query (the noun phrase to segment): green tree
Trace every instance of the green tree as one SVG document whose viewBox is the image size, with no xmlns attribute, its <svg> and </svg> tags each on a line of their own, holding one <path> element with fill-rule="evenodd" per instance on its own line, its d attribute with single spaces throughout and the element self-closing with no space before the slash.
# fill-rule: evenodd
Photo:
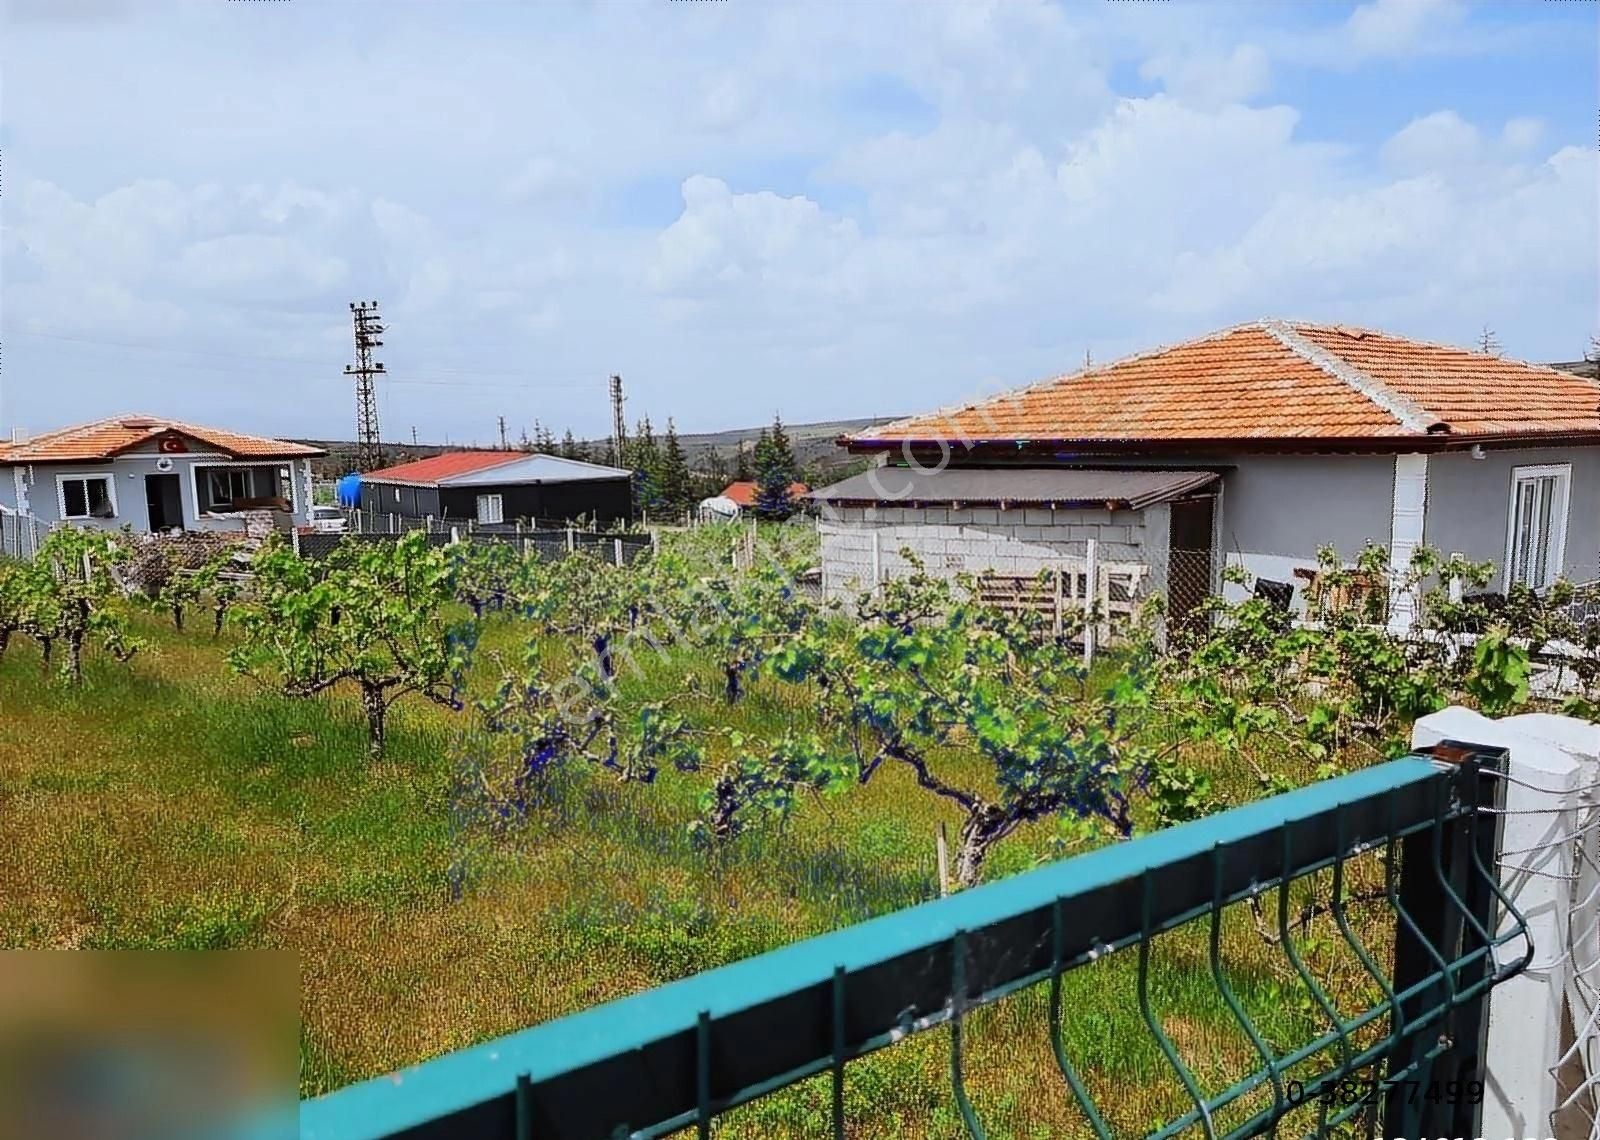
<svg viewBox="0 0 1600 1140">
<path fill-rule="evenodd" d="M 578 444 L 569 426 L 564 434 L 559 447 L 559 453 L 561 457 L 574 460 L 579 458 Z"/>
<path fill-rule="evenodd" d="M 733 477 L 735 481 L 748 482 L 753 479 L 750 455 L 741 439 L 737 447 Z"/>
<path fill-rule="evenodd" d="M 462 707 L 461 692 L 478 626 L 472 621 L 452 621 L 449 615 L 455 593 L 452 567 L 443 550 L 429 545 L 423 533 L 414 531 L 393 543 L 343 543 L 321 563 L 302 559 L 281 542 L 268 543 L 254 558 L 251 598 L 237 610 L 245 640 L 230 655 L 230 665 L 244 675 L 273 679 L 285 696 L 310 697 L 345 683 L 357 687 L 368 726 L 369 753 L 375 760 L 384 754 L 387 712 L 396 700 L 412 692 L 456 711 Z"/>
<path fill-rule="evenodd" d="M 762 432 L 756 445 L 754 457 L 757 486 L 755 509 L 757 516 L 765 519 L 780 520 L 788 518 L 796 508 L 790 488 L 796 480 L 795 462 L 792 448 L 779 417 L 775 417 L 771 430 Z"/>
<path fill-rule="evenodd" d="M 11 587 L 19 599 L 20 629 L 38 642 L 47 669 L 56 644 L 65 648 L 60 670 L 74 685 L 83 682 L 83 652 L 87 645 L 97 643 L 118 660 L 127 661 L 141 645 L 130 633 L 126 614 L 114 604 L 122 592 L 114 575 L 115 568 L 129 561 L 128 547 L 104 531 L 63 525 L 51 531 L 38 550 L 32 563 L 20 570 Z"/>
<path fill-rule="evenodd" d="M 633 471 L 634 499 L 636 506 L 644 510 L 659 510 L 662 504 L 661 489 L 661 454 L 649 417 L 645 416 L 637 424 L 634 436 L 625 442 L 626 466 Z"/>
<path fill-rule="evenodd" d="M 660 500 L 664 509 L 677 513 L 687 508 L 692 498 L 690 470 L 676 431 L 673 419 L 669 417 L 667 430 L 661 452 L 658 475 Z"/>
</svg>

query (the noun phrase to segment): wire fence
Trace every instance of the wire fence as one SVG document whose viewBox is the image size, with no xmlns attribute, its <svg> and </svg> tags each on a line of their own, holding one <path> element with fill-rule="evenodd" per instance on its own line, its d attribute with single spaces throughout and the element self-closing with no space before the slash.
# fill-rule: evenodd
<svg viewBox="0 0 1600 1140">
<path fill-rule="evenodd" d="M 426 540 L 430 546 L 447 546 L 457 542 L 510 545 L 527 557 L 555 560 L 580 552 L 619 566 L 629 566 L 655 548 L 652 537 L 634 532 L 600 533 L 569 528 L 560 530 L 524 530 L 517 532 L 478 529 L 470 532 L 427 531 Z M 315 560 L 325 559 L 344 543 L 393 543 L 406 532 L 393 533 L 348 532 L 344 533 L 297 532 L 294 538 L 295 548 L 302 557 Z"/>
<path fill-rule="evenodd" d="M 605 521 L 590 517 L 567 519 L 543 518 L 526 518 L 495 523 L 485 523 L 472 518 L 427 515 L 417 516 L 361 508 L 343 511 L 346 531 L 363 534 L 392 535 L 421 530 L 436 534 L 471 534 L 522 535 L 531 532 L 573 529 L 581 532 L 598 533 L 602 525 L 611 533 L 634 529 L 626 520 Z"/>
<path fill-rule="evenodd" d="M 31 560 L 50 529 L 50 525 L 29 514 L 0 511 L 0 556 L 27 561 Z"/>
</svg>

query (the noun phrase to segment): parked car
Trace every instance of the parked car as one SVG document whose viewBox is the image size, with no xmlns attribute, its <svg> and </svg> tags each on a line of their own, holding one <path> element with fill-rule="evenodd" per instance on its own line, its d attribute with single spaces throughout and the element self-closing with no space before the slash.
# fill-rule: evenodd
<svg viewBox="0 0 1600 1140">
<path fill-rule="evenodd" d="M 344 533 L 348 527 L 343 510 L 335 506 L 313 506 L 310 513 L 311 529 L 319 533 Z"/>
</svg>

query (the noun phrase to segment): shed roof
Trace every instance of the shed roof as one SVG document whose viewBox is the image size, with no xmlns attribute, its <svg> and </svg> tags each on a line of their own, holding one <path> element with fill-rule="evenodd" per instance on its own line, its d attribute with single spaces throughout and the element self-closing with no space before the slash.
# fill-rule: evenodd
<svg viewBox="0 0 1600 1140">
<path fill-rule="evenodd" d="M 1010 468 L 948 468 L 936 471 L 897 466 L 874 468 L 812 493 L 809 498 L 837 505 L 913 505 L 955 503 L 974 505 L 1042 504 L 1113 509 L 1141 509 L 1206 488 L 1221 478 L 1216 472 L 1167 469 Z"/>
<path fill-rule="evenodd" d="M 484 450 L 452 452 L 363 474 L 363 482 L 390 483 L 423 486 L 461 486 L 567 482 L 586 480 L 631 478 L 631 471 L 538 453 Z"/>
<path fill-rule="evenodd" d="M 1411 448 L 1496 439 L 1523 441 L 1556 437 L 1600 443 L 1600 383 L 1562 370 L 1359 328 L 1265 319 L 1051 380 L 978 403 L 865 429 L 843 441 L 859 452 L 903 445 L 1077 445 L 1112 451 L 1144 446 L 1255 443 Z"/>
<path fill-rule="evenodd" d="M 324 449 L 294 442 L 196 425 L 161 417 L 139 414 L 128 414 L 49 431 L 12 444 L 0 441 L 0 463 L 87 462 L 111 459 L 141 445 L 173 434 L 188 438 L 239 459 L 309 458 L 328 454 Z"/>
<path fill-rule="evenodd" d="M 736 481 L 729 484 L 721 493 L 721 497 L 730 500 L 742 508 L 749 508 L 755 505 L 760 493 L 760 484 L 755 481 Z M 800 482 L 792 482 L 788 488 L 791 498 L 799 498 L 805 496 L 810 489 L 807 484 Z"/>
</svg>

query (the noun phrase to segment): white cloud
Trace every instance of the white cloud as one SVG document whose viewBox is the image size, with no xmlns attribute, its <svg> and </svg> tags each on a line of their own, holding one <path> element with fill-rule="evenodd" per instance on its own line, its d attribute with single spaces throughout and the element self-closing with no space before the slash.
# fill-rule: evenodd
<svg viewBox="0 0 1600 1140">
<path fill-rule="evenodd" d="M 1267 90 L 1270 78 L 1270 66 L 1266 52 L 1255 44 L 1240 44 L 1227 54 L 1194 53 L 1161 55 L 1144 62 L 1139 71 L 1143 78 L 1160 81 L 1168 94 L 1196 105 L 1210 107 L 1247 101 Z"/>
<path fill-rule="evenodd" d="M 1455 24 L 1462 15 L 1460 5 L 1454 0 L 1372 0 L 1355 8 L 1346 24 L 1348 49 L 1359 57 L 1395 57 L 1413 54 L 1427 49 L 1430 40 Z"/>
<path fill-rule="evenodd" d="M 1541 119 L 1534 117 L 1514 117 L 1506 121 L 1502 129 L 1502 141 L 1510 148 L 1516 151 L 1527 151 L 1537 146 L 1543 137 L 1546 126 Z"/>
<path fill-rule="evenodd" d="M 1460 118 L 1455 112 L 1446 110 L 1433 113 L 1414 120 L 1385 142 L 1382 148 L 1382 157 L 1387 164 L 1403 172 L 1414 172 L 1456 168 L 1477 162 L 1481 158 L 1482 142 L 1478 128 Z"/>
<path fill-rule="evenodd" d="M 8 328 L 157 344 L 149 353 L 100 351 L 96 366 L 176 413 L 254 421 L 291 407 L 307 433 L 344 430 L 349 299 L 379 297 L 389 322 L 390 415 L 486 440 L 498 414 L 603 431 L 605 375 L 623 372 L 634 409 L 693 429 L 785 416 L 901 413 L 970 393 L 979 376 L 1021 380 L 1075 363 L 1089 345 L 1098 359 L 1267 312 L 1351 320 L 1433 335 L 1491 320 L 1511 351 L 1533 351 L 1591 319 L 1594 160 L 1533 115 L 1550 109 L 1516 91 L 1474 102 L 1473 122 L 1398 86 L 1384 96 L 1410 122 L 1385 141 L 1328 103 L 1371 73 L 1272 87 L 1304 65 L 1333 69 L 1485 46 L 1488 36 L 1454 5 L 1374 3 L 1318 21 L 1314 43 L 1302 21 L 1202 7 L 887 0 L 843 7 L 604 4 L 576 11 L 475 5 L 450 18 L 406 7 L 357 58 L 340 46 L 370 23 L 356 10 L 281 5 L 272 13 L 126 19 L 106 33 L 75 25 L 70 84 L 57 46 L 37 28 L 8 37 L 6 163 L 16 192 L 0 233 Z M 35 426 L 62 419 L 77 360 L 22 336 L 6 364 L 45 377 L 22 396 Z M 1163 89 L 1152 97 L 1119 97 L 1110 78 L 1133 66 Z M 314 359 L 315 367 L 251 362 L 251 354 Z M 221 364 L 183 358 L 185 349 L 238 353 Z"/>
</svg>

